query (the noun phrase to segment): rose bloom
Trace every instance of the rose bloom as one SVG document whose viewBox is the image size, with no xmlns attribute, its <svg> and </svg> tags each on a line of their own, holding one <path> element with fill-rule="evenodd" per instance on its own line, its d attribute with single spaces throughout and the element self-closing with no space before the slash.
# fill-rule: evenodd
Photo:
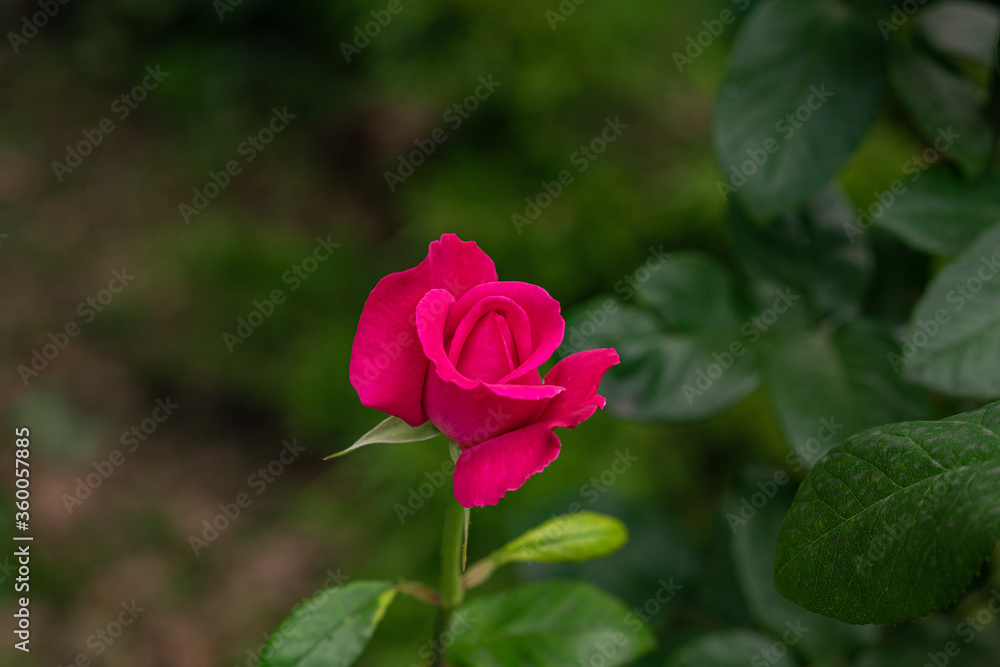
<svg viewBox="0 0 1000 667">
<path fill-rule="evenodd" d="M 565 324 L 560 314 L 560 304 L 539 286 L 521 282 L 498 281 L 494 263 L 474 242 L 464 242 L 452 233 L 430 244 L 428 256 L 414 268 L 381 278 L 365 303 L 353 344 L 349 375 L 363 405 L 394 415 L 414 427 L 429 421 L 462 449 L 453 474 L 455 498 L 464 507 L 495 505 L 506 492 L 517 489 L 557 457 L 561 446 L 554 428 L 574 428 L 606 403 L 596 392 L 603 374 L 620 360 L 613 349 L 582 350 L 557 362 L 542 380 L 538 368 L 550 358 L 563 339 Z"/>
</svg>

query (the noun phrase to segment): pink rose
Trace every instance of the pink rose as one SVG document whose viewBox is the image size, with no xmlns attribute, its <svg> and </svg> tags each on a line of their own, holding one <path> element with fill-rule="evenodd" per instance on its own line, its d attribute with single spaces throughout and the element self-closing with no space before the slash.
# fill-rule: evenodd
<svg viewBox="0 0 1000 667">
<path fill-rule="evenodd" d="M 415 268 L 383 277 L 371 293 L 362 312 L 350 359 L 350 380 L 364 405 L 382 410 L 416 427 L 428 420 L 462 449 L 452 477 L 456 499 L 464 507 L 495 505 L 507 491 L 516 490 L 558 456 L 561 443 L 553 431 L 555 427 L 574 428 L 604 406 L 606 400 L 596 393 L 603 374 L 620 360 L 613 349 L 584 350 L 558 361 L 542 381 L 538 368 L 547 361 L 562 341 L 565 325 L 558 302 L 540 287 L 522 282 L 498 281 L 494 263 L 474 242 L 464 242 L 452 233 L 430 244 L 428 256 Z"/>
</svg>

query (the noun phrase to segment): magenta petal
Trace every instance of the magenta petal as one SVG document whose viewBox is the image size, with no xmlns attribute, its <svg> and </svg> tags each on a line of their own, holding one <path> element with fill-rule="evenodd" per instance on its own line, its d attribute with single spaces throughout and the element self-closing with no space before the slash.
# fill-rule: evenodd
<svg viewBox="0 0 1000 667">
<path fill-rule="evenodd" d="M 494 263 L 473 241 L 463 242 L 454 234 L 443 234 L 441 239 L 430 244 L 427 260 L 428 265 L 429 281 L 428 289 L 447 289 L 457 300 L 477 285 L 496 282 L 498 278 Z"/>
<path fill-rule="evenodd" d="M 606 348 L 578 352 L 563 359 L 553 366 L 544 379 L 544 384 L 564 387 L 566 390 L 551 399 L 538 422 L 548 422 L 555 426 L 573 428 L 587 419 L 599 408 L 603 408 L 606 400 L 596 393 L 606 370 L 619 363 L 619 358 L 614 349 Z"/>
<path fill-rule="evenodd" d="M 415 316 L 416 306 L 428 291 L 437 288 L 448 290 L 456 300 L 474 286 L 486 282 L 495 282 L 497 278 L 494 263 L 474 242 L 463 242 L 453 234 L 446 234 L 430 244 L 428 255 L 417 267 L 384 277 L 371 292 L 362 312 L 352 350 L 349 372 L 351 384 L 358 392 L 362 404 L 397 416 L 413 426 L 423 423 L 427 418 L 420 404 L 428 364 L 417 335 Z"/>
<path fill-rule="evenodd" d="M 463 452 L 456 463 L 453 479 L 456 500 L 464 507 L 495 505 L 506 492 L 518 489 L 533 475 L 541 471 L 558 456 L 560 448 L 559 438 L 553 433 L 551 425 L 535 424 L 486 441 Z"/>
<path fill-rule="evenodd" d="M 471 389 L 479 385 L 477 381 L 467 378 L 459 372 L 445 350 L 446 324 L 449 315 L 455 304 L 455 299 L 447 290 L 437 289 L 428 292 L 416 306 L 416 325 L 421 348 L 425 359 L 430 360 L 436 369 L 437 375 L 442 379 L 456 384 L 464 389 Z M 422 385 L 425 379 L 421 377 Z"/>
<path fill-rule="evenodd" d="M 529 357 L 531 350 L 530 325 L 527 314 L 516 302 L 506 297 L 490 296 L 482 299 L 457 323 L 448 351 L 449 359 L 464 376 L 486 382 L 494 382 L 507 375 L 520 364 L 521 356 Z M 447 325 L 451 325 L 455 318 L 449 316 Z M 446 336 L 451 330 L 446 326 Z"/>
<path fill-rule="evenodd" d="M 438 427 L 446 437 L 464 448 L 486 441 L 497 434 L 521 428 L 535 422 L 553 396 L 563 391 L 562 387 L 539 385 L 488 385 L 477 382 L 474 388 L 466 389 L 453 382 L 443 380 L 433 367 L 428 374 L 425 387 L 424 404 L 428 416 L 434 425 Z"/>
<path fill-rule="evenodd" d="M 450 320 L 450 313 L 456 306 L 452 297 L 446 290 L 431 290 L 417 305 L 417 327 L 423 352 L 432 364 L 423 387 L 423 405 L 430 420 L 451 440 L 462 446 L 474 445 L 490 438 L 495 434 L 517 429 L 534 422 L 551 398 L 563 391 L 561 386 L 531 385 L 503 385 L 487 384 L 466 377 L 457 370 L 445 351 L 445 323 Z"/>
<path fill-rule="evenodd" d="M 494 296 L 505 297 L 515 302 L 526 314 L 530 327 L 520 327 L 516 321 L 509 320 L 514 340 L 518 342 L 520 366 L 496 383 L 503 384 L 541 365 L 549 359 L 563 340 L 565 323 L 560 314 L 560 304 L 541 287 L 527 283 L 512 281 L 503 281 L 484 284 L 475 287 L 458 300 L 448 320 L 449 327 L 455 327 L 483 299 Z M 530 354 L 521 340 L 530 335 Z"/>
</svg>

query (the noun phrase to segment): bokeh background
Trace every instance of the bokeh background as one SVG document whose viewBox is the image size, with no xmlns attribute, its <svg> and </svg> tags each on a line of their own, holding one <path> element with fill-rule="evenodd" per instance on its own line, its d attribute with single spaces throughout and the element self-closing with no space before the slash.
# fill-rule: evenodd
<svg viewBox="0 0 1000 667">
<path fill-rule="evenodd" d="M 0 321 L 0 421 L 9 441 L 17 425 L 32 429 L 32 613 L 35 640 L 29 657 L 0 644 L 2 664 L 71 665 L 81 654 L 96 664 L 122 667 L 252 665 L 266 637 L 298 601 L 332 582 L 397 576 L 436 582 L 440 528 L 449 488 L 419 497 L 449 454 L 443 440 L 370 448 L 336 461 L 322 461 L 383 418 L 360 405 L 347 375 L 351 342 L 365 297 L 382 275 L 414 266 L 444 231 L 475 240 L 495 260 L 501 278 L 541 284 L 568 309 L 628 279 L 654 249 L 702 249 L 730 264 L 730 239 L 709 140 L 711 110 L 728 52 L 748 2 L 694 0 L 568 3 L 554 24 L 557 1 L 400 0 L 401 11 L 347 61 L 342 46 L 389 3 L 243 0 L 70 0 L 27 42 L 0 47 L 0 275 L 3 309 Z M 565 574 L 592 579 L 632 605 L 642 605 L 671 577 L 685 588 L 650 620 L 662 647 L 641 664 L 663 664 L 665 655 L 696 632 L 753 625 L 737 580 L 725 512 L 742 483 L 781 465 L 786 451 L 763 391 L 718 418 L 684 428 L 635 424 L 602 412 L 576 431 L 564 431 L 561 458 L 498 506 L 473 512 L 470 559 L 578 502 L 625 519 L 633 536 L 628 548 L 612 558 L 579 568 L 527 567 L 506 569 L 485 587 L 494 590 L 518 580 Z M 432 609 L 401 597 L 387 614 L 361 665 L 412 665 L 432 630 Z M 840 179 L 849 193 L 887 185 L 917 144 L 902 130 L 882 120 Z M 511 221 L 596 136 L 610 117 L 628 126 L 529 226 Z M 189 539 L 243 491 L 253 500 L 212 542 L 195 554 Z M 448 136 L 411 176 L 390 188 L 384 175 L 440 127 Z M 727 8 L 737 16 L 680 72 L 673 56 Z M 223 338 L 278 288 L 287 298 L 232 351 Z M 82 329 L 35 377 L 17 371 L 71 321 Z M 233 159 L 242 168 L 196 216 L 180 211 Z M 152 415 L 158 399 L 180 406 L 131 452 L 120 439 Z M 294 118 L 248 163 L 244 142 L 285 108 Z M 115 127 L 68 173 L 54 166 L 106 119 Z M 481 76 L 501 84 L 456 127 L 444 114 L 476 91 Z M 294 289 L 287 273 L 313 253 L 319 237 L 340 245 Z M 38 1 L 7 0 L 0 8 L 4 33 L 20 33 Z M 306 449 L 258 492 L 258 473 L 293 439 Z M 148 67 L 167 73 L 124 118 L 114 101 L 143 83 Z M 66 501 L 117 449 L 124 457 L 82 503 Z M 93 639 L 133 600 L 144 610 L 112 643 Z M 10 564 L 0 553 L 3 637 L 11 637 L 13 598 Z M 117 269 L 135 278 L 89 319 L 84 302 L 100 297 Z M 591 487 L 626 449 L 638 461 L 596 495 Z M 0 460 L 5 489 L 13 489 L 12 455 Z M 13 524 L 12 508 L 5 501 L 0 521 Z"/>
</svg>

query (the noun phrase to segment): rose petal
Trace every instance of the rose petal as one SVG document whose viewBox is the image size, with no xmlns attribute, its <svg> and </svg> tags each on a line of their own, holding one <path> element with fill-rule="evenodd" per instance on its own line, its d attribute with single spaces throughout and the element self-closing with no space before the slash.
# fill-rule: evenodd
<svg viewBox="0 0 1000 667">
<path fill-rule="evenodd" d="M 458 324 L 450 343 L 447 356 L 463 376 L 492 383 L 507 375 L 520 364 L 520 358 L 529 356 L 531 351 L 530 325 L 527 314 L 517 303 L 507 297 L 493 296 L 480 300 Z M 446 324 L 445 338 L 451 333 Z"/>
<path fill-rule="evenodd" d="M 606 400 L 596 393 L 603 376 L 609 368 L 619 363 L 619 357 L 614 349 L 606 348 L 578 352 L 567 357 L 555 364 L 544 379 L 544 384 L 565 387 L 565 391 L 559 394 L 549 402 L 545 410 L 539 418 L 539 422 L 550 422 L 555 426 L 573 428 L 593 415 L 597 408 L 603 408 Z"/>
<path fill-rule="evenodd" d="M 471 289 L 481 284 L 496 282 L 498 278 L 493 260 L 472 241 L 462 242 L 456 234 L 442 234 L 441 240 L 430 243 L 427 259 L 429 280 L 428 289 L 446 289 L 458 300 Z"/>
<path fill-rule="evenodd" d="M 557 427 L 574 428 L 605 404 L 605 400 L 596 393 L 601 380 L 608 368 L 620 362 L 614 349 L 596 349 L 577 353 L 558 362 L 546 376 L 544 386 L 561 386 L 566 389 L 551 399 L 535 423 L 485 441 L 466 450 L 459 457 L 454 473 L 454 489 L 457 501 L 465 507 L 495 505 L 506 492 L 518 489 L 533 475 L 541 471 L 559 455 L 560 442 L 552 430 Z"/>
<path fill-rule="evenodd" d="M 356 389 L 363 404 L 399 417 L 414 427 L 428 420 L 420 403 L 428 365 L 419 342 L 414 318 L 416 306 L 428 291 L 438 288 L 447 290 L 456 300 L 476 285 L 497 280 L 495 267 L 491 259 L 473 242 L 463 242 L 455 234 L 446 234 L 429 245 L 428 255 L 417 267 L 384 277 L 373 289 L 364 306 L 353 345 L 349 371 L 351 384 Z"/>
<path fill-rule="evenodd" d="M 505 297 L 515 302 L 527 315 L 527 320 L 530 324 L 530 354 L 526 354 L 519 348 L 521 364 L 506 376 L 498 380 L 496 384 L 503 384 L 538 367 L 549 359 L 561 342 L 564 334 L 565 323 L 560 314 L 560 304 L 541 287 L 527 283 L 512 281 L 502 281 L 479 285 L 471 289 L 457 301 L 449 316 L 446 330 L 451 331 L 457 329 L 458 325 L 481 300 L 495 296 Z M 509 321 L 515 341 L 520 341 L 521 332 L 516 329 L 514 321 Z"/>
<path fill-rule="evenodd" d="M 534 424 L 525 428 L 510 432 L 484 442 L 463 452 L 458 459 L 453 476 L 453 483 L 456 500 L 464 507 L 495 505 L 506 492 L 518 489 L 533 475 L 541 471 L 559 455 L 560 441 L 547 424 Z"/>
<path fill-rule="evenodd" d="M 521 428 L 536 421 L 552 397 L 563 391 L 563 387 L 540 385 L 489 385 L 480 383 L 473 389 L 464 389 L 454 383 L 442 380 L 433 369 L 428 373 L 424 393 L 424 406 L 431 421 L 447 437 L 464 448 L 478 444 L 496 435 Z M 514 388 L 518 391 L 502 395 L 496 392 Z"/>
<path fill-rule="evenodd" d="M 470 390 L 478 386 L 479 382 L 466 377 L 457 370 L 445 349 L 446 323 L 455 303 L 454 297 L 445 290 L 440 289 L 428 291 L 415 308 L 417 333 L 425 360 L 430 360 L 436 368 L 437 375 L 443 380 L 455 383 L 461 388 Z"/>
<path fill-rule="evenodd" d="M 418 333 L 423 351 L 432 364 L 423 389 L 423 405 L 430 420 L 451 440 L 462 446 L 470 446 L 488 439 L 496 434 L 519 428 L 533 422 L 544 409 L 550 399 L 564 390 L 561 386 L 531 385 L 495 385 L 467 378 L 455 368 L 445 351 L 445 324 L 455 306 L 452 296 L 444 290 L 431 290 L 421 301 L 416 308 Z"/>
</svg>

